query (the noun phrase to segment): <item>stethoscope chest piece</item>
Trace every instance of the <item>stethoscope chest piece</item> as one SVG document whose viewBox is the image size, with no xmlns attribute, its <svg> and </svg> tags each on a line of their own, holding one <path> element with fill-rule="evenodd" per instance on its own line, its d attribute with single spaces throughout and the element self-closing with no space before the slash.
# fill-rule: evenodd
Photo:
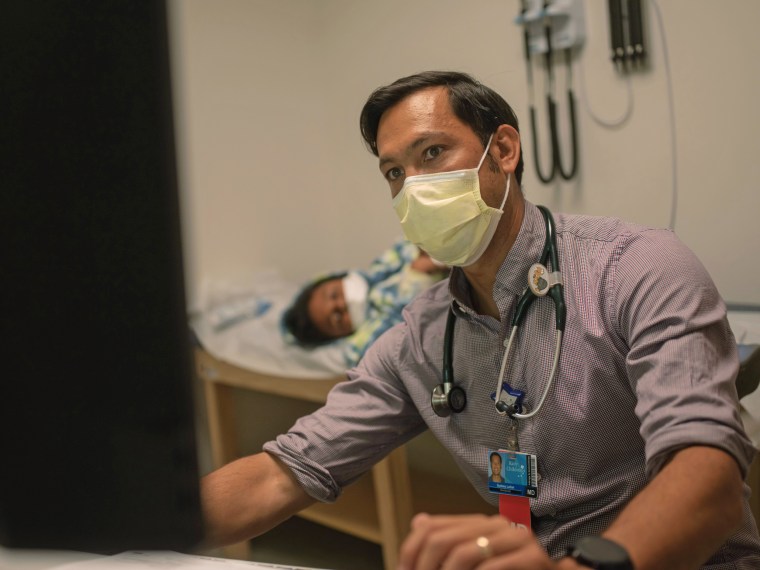
<svg viewBox="0 0 760 570">
<path fill-rule="evenodd" d="M 460 387 L 449 383 L 436 385 L 432 393 L 431 400 L 431 404 L 434 411 L 439 417 L 446 417 L 454 413 L 461 413 L 466 406 L 467 399 L 465 390 Z"/>
</svg>

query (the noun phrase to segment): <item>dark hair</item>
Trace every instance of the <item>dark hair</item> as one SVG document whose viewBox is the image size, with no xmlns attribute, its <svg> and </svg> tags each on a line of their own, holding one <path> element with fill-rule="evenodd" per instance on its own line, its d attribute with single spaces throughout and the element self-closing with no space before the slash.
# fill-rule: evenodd
<svg viewBox="0 0 760 570">
<path fill-rule="evenodd" d="M 497 452 L 495 451 L 490 454 L 489 459 L 493 459 L 494 456 L 498 457 L 501 463 L 502 460 L 501 455 L 499 452 Z"/>
<path fill-rule="evenodd" d="M 325 282 L 345 277 L 346 273 L 337 273 L 320 278 L 308 285 L 298 294 L 293 303 L 285 312 L 283 316 L 283 324 L 301 346 L 310 348 L 320 346 L 336 339 L 328 336 L 319 330 L 311 319 L 308 309 L 309 302 L 316 288 Z"/>
<path fill-rule="evenodd" d="M 376 156 L 378 155 L 377 142 L 378 125 L 383 114 L 407 96 L 426 88 L 442 86 L 448 89 L 450 106 L 455 115 L 472 129 L 485 145 L 490 135 L 502 124 L 507 124 L 519 131 L 516 115 L 508 103 L 497 93 L 465 73 L 442 71 L 427 71 L 399 79 L 389 85 L 378 88 L 369 97 L 362 110 L 360 117 L 360 128 L 362 136 L 369 150 Z M 515 172 L 516 181 L 520 184 L 523 170 L 522 151 Z"/>
</svg>

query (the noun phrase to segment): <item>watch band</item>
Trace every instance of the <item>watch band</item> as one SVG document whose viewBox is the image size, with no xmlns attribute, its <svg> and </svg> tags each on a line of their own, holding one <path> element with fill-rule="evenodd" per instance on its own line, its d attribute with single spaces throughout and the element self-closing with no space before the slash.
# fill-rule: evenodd
<svg viewBox="0 0 760 570">
<path fill-rule="evenodd" d="M 581 539 L 572 546 L 568 547 L 567 554 L 580 564 L 596 570 L 634 570 L 631 560 L 626 550 L 620 545 L 611 540 L 598 536 L 589 536 Z"/>
</svg>

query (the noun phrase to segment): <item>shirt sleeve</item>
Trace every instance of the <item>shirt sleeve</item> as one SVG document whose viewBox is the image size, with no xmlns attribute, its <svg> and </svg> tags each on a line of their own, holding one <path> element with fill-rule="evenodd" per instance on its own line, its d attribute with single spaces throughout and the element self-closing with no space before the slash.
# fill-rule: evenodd
<svg viewBox="0 0 760 570">
<path fill-rule="evenodd" d="M 621 337 L 628 349 L 626 364 L 632 388 L 637 396 L 636 413 L 641 423 L 641 434 L 645 442 L 647 475 L 653 478 L 673 451 L 692 445 L 704 445 L 720 448 L 735 458 L 745 476 L 755 452 L 741 425 L 735 383 L 738 367 L 736 344 L 726 318 L 725 305 L 707 272 L 694 254 L 669 231 L 651 230 L 635 234 L 620 245 L 609 281 L 608 295 Z"/>
<path fill-rule="evenodd" d="M 313 413 L 299 419 L 289 431 L 264 445 L 264 450 L 278 457 L 293 473 L 298 482 L 311 497 L 322 502 L 331 502 L 337 499 L 344 487 L 354 481 L 393 450 L 424 431 L 426 427 L 404 386 L 398 377 L 393 358 L 405 336 L 405 325 L 401 324 L 382 336 L 369 350 L 358 367 L 349 371 L 347 380 L 338 384 L 329 394 L 325 406 Z"/>
</svg>

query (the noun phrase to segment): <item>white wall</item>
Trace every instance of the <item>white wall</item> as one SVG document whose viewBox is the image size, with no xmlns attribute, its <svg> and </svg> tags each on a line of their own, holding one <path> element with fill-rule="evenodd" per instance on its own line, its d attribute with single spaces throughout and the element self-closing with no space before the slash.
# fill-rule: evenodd
<svg viewBox="0 0 760 570">
<path fill-rule="evenodd" d="M 666 226 L 670 221 L 672 164 L 664 48 L 652 2 L 646 0 L 651 67 L 631 77 L 634 113 L 622 128 L 610 131 L 594 123 L 583 107 L 580 66 L 574 68 L 581 146 L 580 176 L 575 182 L 542 187 L 533 173 L 526 82 L 520 32 L 513 23 L 519 0 L 385 0 L 381 2 L 343 0 L 173 0 L 172 7 L 179 138 L 190 296 L 195 299 L 204 280 L 234 279 L 252 271 L 276 267 L 287 277 L 302 280 L 321 270 L 363 266 L 401 234 L 373 156 L 364 149 L 358 131 L 358 113 L 371 90 L 406 74 L 426 69 L 454 69 L 469 72 L 501 93 L 514 107 L 521 121 L 526 159 L 525 191 L 529 199 L 561 211 L 616 215 L 645 224 Z M 760 271 L 754 258 L 760 235 L 756 220 L 760 207 L 755 136 L 760 130 L 758 61 L 760 40 L 753 27 L 760 17 L 760 3 L 755 0 L 659 0 L 671 66 L 677 128 L 679 188 L 676 231 L 705 263 L 727 301 L 760 304 Z M 589 99 L 595 112 L 611 118 L 624 110 L 626 86 L 608 59 L 607 3 L 602 0 L 585 0 L 588 40 L 579 55 Z"/>
</svg>

